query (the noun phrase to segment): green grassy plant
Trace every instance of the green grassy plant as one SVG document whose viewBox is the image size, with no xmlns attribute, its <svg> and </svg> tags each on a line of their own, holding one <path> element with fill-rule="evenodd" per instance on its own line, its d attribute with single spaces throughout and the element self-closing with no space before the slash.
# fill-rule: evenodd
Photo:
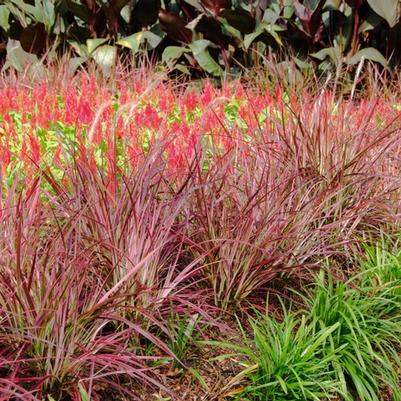
<svg viewBox="0 0 401 401">
<path fill-rule="evenodd" d="M 219 341 L 211 343 L 234 352 L 223 356 L 236 359 L 245 366 L 244 370 L 229 383 L 226 390 L 233 386 L 243 385 L 239 395 L 240 400 L 273 400 L 277 401 L 301 399 L 306 400 L 320 400 L 333 399 L 342 393 L 343 388 L 340 381 L 335 374 L 333 367 L 337 359 L 336 350 L 329 347 L 328 338 L 338 330 L 339 323 L 320 329 L 315 322 L 308 322 L 307 316 L 298 316 L 283 306 L 284 317 L 280 320 L 269 314 L 257 313 L 256 317 L 250 321 L 252 337 L 243 329 L 243 346 Z"/>
<path fill-rule="evenodd" d="M 389 301 L 388 305 L 389 309 L 382 310 L 382 313 L 394 317 L 401 314 L 400 305 L 401 307 L 401 251 L 399 239 L 397 237 L 393 238 L 383 232 L 378 241 L 366 243 L 364 247 L 364 256 L 360 261 L 362 272 L 360 276 L 361 285 L 373 294 L 378 295 Z"/>
<path fill-rule="evenodd" d="M 387 289 L 383 292 L 374 290 L 372 286 L 366 286 L 366 282 L 357 276 L 346 283 L 335 281 L 332 276 L 321 273 L 318 277 L 314 290 L 309 293 L 304 298 L 311 321 L 317 322 L 321 329 L 331 327 L 336 324 L 340 324 L 338 330 L 331 335 L 328 340 L 333 351 L 337 350 L 337 361 L 334 365 L 337 377 L 341 379 L 349 398 L 354 400 L 377 401 L 384 399 L 383 395 L 385 391 L 390 391 L 394 400 L 399 400 L 401 396 L 398 373 L 399 366 L 399 357 L 396 352 L 400 344 L 400 334 L 399 314 L 388 314 L 389 310 L 399 309 L 400 303 L 384 295 L 394 285 L 389 283 Z"/>
<path fill-rule="evenodd" d="M 184 314 L 176 312 L 172 312 L 170 318 L 166 324 L 169 335 L 169 339 L 167 342 L 169 348 L 173 353 L 175 357 L 174 365 L 177 367 L 184 362 L 194 347 L 200 335 L 199 331 L 201 317 L 198 313 L 190 314 L 186 313 Z"/>
<path fill-rule="evenodd" d="M 243 335 L 242 345 L 218 341 L 209 343 L 234 351 L 219 357 L 235 359 L 244 366 L 243 371 L 230 382 L 225 390 L 233 391 L 231 387 L 240 385 L 239 398 L 249 400 L 292 400 L 296 399 L 315 400 L 341 399 L 353 401 L 368 401 L 401 400 L 401 395 L 399 374 L 401 365 L 398 353 L 401 345 L 401 313 L 399 251 L 389 251 L 388 243 L 366 247 L 367 257 L 362 260 L 362 267 L 354 273 L 349 281 L 344 282 L 322 271 L 317 277 L 313 287 L 305 294 L 300 294 L 306 307 L 291 311 L 282 304 L 283 317 L 279 319 L 268 314 L 256 313 L 256 317 L 250 320 L 251 338 L 247 330 L 241 328 Z"/>
</svg>

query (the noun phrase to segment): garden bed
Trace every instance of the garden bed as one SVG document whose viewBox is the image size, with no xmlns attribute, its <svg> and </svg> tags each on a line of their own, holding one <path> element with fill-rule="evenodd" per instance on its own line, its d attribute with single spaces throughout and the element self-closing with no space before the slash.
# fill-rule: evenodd
<svg viewBox="0 0 401 401">
<path fill-rule="evenodd" d="M 346 99 L 326 89 L 297 92 L 269 86 L 264 90 L 235 81 L 216 88 L 207 80 L 202 88 L 165 81 L 158 74 L 132 73 L 106 80 L 85 72 L 65 80 L 33 82 L 3 79 L 0 88 L 0 157 L 1 163 L 0 274 L 0 398 L 6 400 L 196 400 L 344 400 L 401 400 L 399 389 L 401 316 L 401 254 L 399 244 L 401 127 L 397 102 L 377 96 L 364 99 Z"/>
</svg>

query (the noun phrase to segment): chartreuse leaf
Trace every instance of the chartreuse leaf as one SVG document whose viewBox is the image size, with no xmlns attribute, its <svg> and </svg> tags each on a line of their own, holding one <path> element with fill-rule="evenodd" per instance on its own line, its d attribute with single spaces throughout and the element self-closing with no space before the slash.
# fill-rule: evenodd
<svg viewBox="0 0 401 401">
<path fill-rule="evenodd" d="M 55 5 L 53 0 L 35 0 L 34 5 L 30 4 L 27 2 L 20 0 L 10 0 L 19 10 L 26 14 L 32 19 L 36 22 L 43 23 L 49 32 L 51 28 L 54 25 L 56 17 L 55 14 Z"/>
<path fill-rule="evenodd" d="M 99 38 L 95 39 L 88 39 L 86 43 L 88 53 L 91 54 L 95 51 L 95 49 L 107 42 L 109 40 L 106 38 Z"/>
<path fill-rule="evenodd" d="M 169 46 L 167 47 L 166 47 L 162 54 L 162 62 L 165 63 L 178 60 L 183 54 L 189 52 L 189 49 L 185 47 L 175 46 Z"/>
<path fill-rule="evenodd" d="M 245 35 L 244 40 L 244 45 L 245 49 L 248 49 L 251 44 L 261 35 L 264 33 L 266 33 L 273 37 L 273 38 L 279 46 L 283 46 L 283 44 L 279 35 L 278 32 L 283 31 L 283 28 L 277 25 L 268 23 L 267 21 L 263 21 L 258 27 L 255 31 L 249 34 Z"/>
<path fill-rule="evenodd" d="M 390 27 L 394 27 L 397 22 L 397 8 L 399 1 L 397 0 L 367 0 L 369 5 L 373 10 L 376 13 L 386 20 Z"/>
<path fill-rule="evenodd" d="M 211 41 L 202 39 L 200 40 L 196 40 L 192 42 L 189 46 L 192 52 L 194 57 L 199 64 L 204 70 L 213 75 L 218 76 L 222 75 L 222 69 L 218 63 L 212 58 L 208 50 L 209 45 L 211 45 Z"/>
<path fill-rule="evenodd" d="M 319 51 L 315 53 L 309 54 L 313 57 L 318 59 L 322 61 L 329 57 L 332 62 L 336 65 L 339 65 L 341 62 L 341 56 L 340 49 L 336 46 L 332 47 L 324 48 Z"/>
<path fill-rule="evenodd" d="M 25 13 L 35 20 L 35 22 L 43 22 L 43 18 L 42 11 L 40 7 L 36 7 L 21 0 L 11 0 L 11 3 L 15 5 L 19 10 Z"/>
<path fill-rule="evenodd" d="M 116 43 L 122 46 L 126 47 L 132 50 L 134 54 L 138 52 L 140 48 L 144 43 L 148 43 L 152 50 L 158 46 L 162 39 L 161 37 L 150 31 L 141 31 L 134 34 L 121 39 Z"/>
<path fill-rule="evenodd" d="M 381 53 L 376 49 L 372 47 L 368 47 L 370 48 L 365 48 L 360 50 L 353 56 L 348 60 L 348 64 L 358 64 L 361 60 L 362 58 L 379 63 L 384 67 L 387 67 L 387 61 Z"/>
<path fill-rule="evenodd" d="M 338 10 L 341 4 L 341 0 L 327 0 L 325 6 L 326 9 L 329 10 Z"/>
<path fill-rule="evenodd" d="M 263 31 L 260 29 L 260 25 L 257 30 L 254 32 L 250 34 L 245 35 L 244 41 L 244 45 L 245 49 L 248 49 L 251 44 L 261 35 Z"/>
<path fill-rule="evenodd" d="M 4 31 L 8 31 L 9 27 L 10 27 L 9 22 L 9 18 L 10 12 L 7 6 L 3 5 L 0 5 L 0 29 L 1 27 Z"/>
<path fill-rule="evenodd" d="M 175 67 L 175 69 L 186 75 L 190 75 L 190 70 L 183 64 L 176 64 Z"/>
</svg>

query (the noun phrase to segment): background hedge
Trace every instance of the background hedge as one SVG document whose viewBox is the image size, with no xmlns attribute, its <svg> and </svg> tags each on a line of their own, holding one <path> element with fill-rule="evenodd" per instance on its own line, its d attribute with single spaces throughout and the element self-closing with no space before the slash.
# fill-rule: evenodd
<svg viewBox="0 0 401 401">
<path fill-rule="evenodd" d="M 300 71 L 314 70 L 320 72 L 335 71 L 341 66 L 355 66 L 364 58 L 377 63 L 384 69 L 394 70 L 401 62 L 401 2 L 397 0 L 306 0 L 302 1 L 274 0 L 177 0 L 173 1 L 149 0 L 3 0 L 0 10 L 0 53 L 4 68 L 13 67 L 20 69 L 50 51 L 58 55 L 73 49 L 72 65 L 77 66 L 93 58 L 107 72 L 115 63 L 117 57 L 127 54 L 139 55 L 145 53 L 153 60 L 160 60 L 185 73 L 192 74 L 204 73 L 219 76 L 225 71 L 237 72 L 245 68 L 262 65 L 273 55 L 280 62 L 286 63 L 290 58 Z"/>
</svg>

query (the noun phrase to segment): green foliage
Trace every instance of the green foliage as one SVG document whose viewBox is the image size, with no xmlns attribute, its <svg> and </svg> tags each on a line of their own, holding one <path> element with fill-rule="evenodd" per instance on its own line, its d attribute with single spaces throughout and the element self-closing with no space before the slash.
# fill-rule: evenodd
<svg viewBox="0 0 401 401">
<path fill-rule="evenodd" d="M 401 248 L 399 240 L 393 240 L 382 234 L 381 241 L 374 243 L 365 245 L 365 258 L 360 262 L 363 270 L 360 279 L 363 287 L 367 289 L 376 296 L 380 296 L 387 304 L 375 312 L 381 315 L 390 316 L 397 321 L 397 325 L 401 319 Z"/>
<path fill-rule="evenodd" d="M 332 349 L 337 351 L 338 361 L 332 366 L 336 369 L 336 374 L 343 382 L 350 399 L 373 401 L 382 400 L 383 390 L 392 391 L 392 400 L 401 400 L 401 393 L 399 389 L 398 376 L 399 358 L 396 351 L 400 344 L 400 315 L 401 299 L 389 295 L 399 287 L 400 281 L 396 282 L 392 280 L 383 282 L 384 287 L 376 289 L 371 279 L 374 275 L 374 271 L 381 272 L 383 280 L 389 277 L 388 272 L 383 273 L 383 266 L 376 266 L 369 270 L 364 270 L 347 283 L 335 282 L 330 274 L 327 278 L 323 272 L 318 276 L 314 290 L 304 297 L 312 321 L 318 322 L 321 329 L 331 327 L 335 324 L 339 324 L 339 329 L 329 338 Z M 386 270 L 392 266 L 386 266 Z"/>
<path fill-rule="evenodd" d="M 397 66 L 401 59 L 401 30 L 400 5 L 397 0 L 362 0 L 356 1 L 338 0 L 268 1 L 146 0 L 115 0 L 111 1 L 95 0 L 5 0 L 0 7 L 0 51 L 5 55 L 10 52 L 6 50 L 8 41 L 17 41 L 27 54 L 20 52 L 17 61 L 10 61 L 6 66 L 20 65 L 32 53 L 41 56 L 51 45 L 60 52 L 72 46 L 81 61 L 95 60 L 105 72 L 109 72 L 118 55 L 130 52 L 135 55 L 145 52 L 160 56 L 164 62 L 175 65 L 178 70 L 188 72 L 204 71 L 209 74 L 219 76 L 224 71 L 237 71 L 239 67 L 250 67 L 262 64 L 265 57 L 272 52 L 286 56 L 292 55 L 298 67 L 303 70 L 306 61 L 315 65 L 319 71 L 325 72 L 345 66 L 349 68 L 365 59 L 381 64 L 384 68 Z M 97 42 L 96 49 L 92 46 L 93 41 Z"/>
<path fill-rule="evenodd" d="M 340 392 L 341 387 L 330 370 L 330 361 L 335 362 L 335 353 L 330 351 L 324 355 L 322 351 L 326 339 L 338 328 L 338 324 L 328 327 L 316 332 L 314 325 L 308 325 L 304 318 L 298 320 L 290 314 L 285 314 L 283 321 L 279 322 L 263 315 L 258 321 L 253 321 L 252 325 L 257 353 L 254 361 L 258 367 L 250 377 L 252 384 L 244 391 L 248 398 L 255 400 L 290 400 L 294 399 L 317 400 L 324 398 L 330 398 L 335 394 Z"/>
<path fill-rule="evenodd" d="M 229 357 L 244 361 L 245 369 L 229 384 L 238 385 L 245 377 L 247 384 L 240 393 L 241 400 L 316 400 L 341 399 L 353 401 L 380 401 L 390 399 L 401 400 L 399 381 L 400 360 L 397 353 L 401 344 L 401 253 L 398 248 L 390 247 L 386 241 L 379 244 L 366 246 L 366 257 L 361 262 L 361 268 L 349 282 L 336 281 L 331 274 L 321 272 L 317 277 L 312 290 L 301 296 L 306 307 L 293 312 L 282 305 L 283 317 L 279 320 L 273 316 L 258 314 L 250 322 L 253 339 L 243 330 L 243 345 L 219 342 L 211 343 L 235 353 L 221 355 L 221 359 Z"/>
<path fill-rule="evenodd" d="M 169 348 L 176 358 L 173 365 L 177 366 L 181 363 L 183 363 L 198 336 L 197 327 L 201 317 L 196 313 L 192 315 L 187 314 L 183 315 L 176 312 L 172 312 L 170 318 L 167 323 L 167 327 L 169 335 L 169 339 L 167 342 Z"/>
<path fill-rule="evenodd" d="M 281 321 L 270 315 L 257 313 L 256 318 L 250 321 L 253 336 L 251 340 L 242 328 L 244 345 L 236 345 L 229 343 L 218 342 L 213 344 L 226 349 L 231 349 L 235 353 L 222 356 L 231 358 L 235 356 L 245 360 L 245 369 L 230 383 L 237 385 L 244 376 L 248 382 L 241 393 L 241 400 L 263 401 L 268 400 L 276 401 L 301 399 L 306 400 L 314 400 L 331 399 L 342 392 L 342 385 L 336 376 L 332 367 L 336 361 L 336 351 L 329 347 L 328 338 L 339 329 L 339 323 L 320 329 L 314 323 L 310 323 L 306 320 L 306 316 L 299 316 L 283 307 L 284 315 Z"/>
</svg>

